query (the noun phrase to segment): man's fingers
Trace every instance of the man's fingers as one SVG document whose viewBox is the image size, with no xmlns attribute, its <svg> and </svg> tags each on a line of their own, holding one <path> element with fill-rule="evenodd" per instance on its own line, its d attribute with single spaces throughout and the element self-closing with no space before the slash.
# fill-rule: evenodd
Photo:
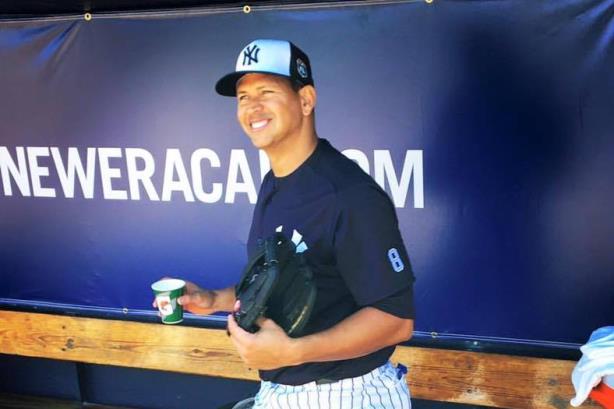
<svg viewBox="0 0 614 409">
<path fill-rule="evenodd" d="M 204 302 L 204 298 L 201 292 L 197 292 L 190 294 L 186 294 L 182 296 L 177 299 L 179 304 L 182 305 L 195 304 L 200 306 Z"/>
<path fill-rule="evenodd" d="M 229 314 L 227 318 L 227 333 L 230 337 L 235 346 L 238 346 L 238 340 L 235 336 L 236 332 L 237 334 L 237 329 L 240 329 L 234 318 L 233 314 Z"/>
<path fill-rule="evenodd" d="M 259 316 L 261 317 L 257 318 L 256 323 L 260 328 L 262 328 L 266 325 L 268 324 L 267 321 L 271 321 L 271 322 L 273 321 L 263 316 Z"/>
<path fill-rule="evenodd" d="M 284 330 L 276 323 L 276 322 L 269 318 L 261 317 L 257 320 L 257 325 L 262 329 L 278 329 L 282 331 Z"/>
<path fill-rule="evenodd" d="M 239 327 L 235 319 L 234 318 L 233 314 L 229 314 L 227 318 L 227 327 L 228 331 L 231 336 L 235 333 L 236 329 L 239 328 Z"/>
<path fill-rule="evenodd" d="M 186 294 L 178 298 L 178 303 L 185 306 L 186 305 L 193 304 L 198 307 L 207 309 L 212 307 L 212 300 L 208 293 L 201 291 L 197 291 L 197 292 Z"/>
<path fill-rule="evenodd" d="M 239 326 L 232 314 L 228 314 L 228 326 L 227 328 L 232 340 L 236 343 L 241 345 L 244 344 L 254 337 L 254 335 L 246 331 Z"/>
<path fill-rule="evenodd" d="M 188 292 L 194 292 L 199 290 L 200 288 L 195 284 L 191 282 L 187 281 L 186 282 L 186 287 L 185 287 Z"/>
</svg>

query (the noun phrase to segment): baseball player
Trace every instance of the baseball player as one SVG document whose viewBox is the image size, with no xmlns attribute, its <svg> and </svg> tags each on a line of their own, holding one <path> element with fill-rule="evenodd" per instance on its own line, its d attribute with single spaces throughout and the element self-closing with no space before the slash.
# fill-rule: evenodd
<svg viewBox="0 0 614 409">
<path fill-rule="evenodd" d="M 396 345 L 411 338 L 413 328 L 413 273 L 399 230 L 394 207 L 386 193 L 357 165 L 316 134 L 314 114 L 317 99 L 310 63 L 306 54 L 290 42 L 278 40 L 255 40 L 243 48 L 237 59 L 235 71 L 221 78 L 215 86 L 219 94 L 236 98 L 238 122 L 255 147 L 264 150 L 270 160 L 271 170 L 264 178 L 254 212 L 247 248 L 249 258 L 257 251 L 259 240 L 281 231 L 293 241 L 313 271 L 317 294 L 312 314 L 300 338 L 290 338 L 273 320 L 262 318 L 257 333 L 250 333 L 239 327 L 232 315 L 228 315 L 228 329 L 232 340 L 247 367 L 260 369 L 261 388 L 255 399 L 254 408 L 314 409 L 379 408 L 411 408 L 410 398 L 403 366 L 394 367 L 388 361 Z M 208 291 L 188 282 L 187 294 L 178 300 L 189 312 L 203 314 L 237 309 L 234 288 Z"/>
</svg>

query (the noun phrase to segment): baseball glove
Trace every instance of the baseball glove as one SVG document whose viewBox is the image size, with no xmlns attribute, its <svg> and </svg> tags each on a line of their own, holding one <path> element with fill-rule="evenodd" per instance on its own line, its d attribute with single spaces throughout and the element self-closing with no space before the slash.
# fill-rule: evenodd
<svg viewBox="0 0 614 409">
<path fill-rule="evenodd" d="M 302 253 L 296 253 L 296 246 L 281 233 L 277 233 L 261 242 L 258 252 L 251 258 L 244 270 L 242 278 L 236 288 L 236 297 L 240 302 L 240 309 L 233 314 L 239 326 L 249 332 L 255 332 L 259 329 L 256 322 L 259 317 L 265 316 L 273 320 L 291 336 L 300 336 L 310 316 L 316 296 L 316 287 L 313 280 L 313 274 L 308 266 Z"/>
</svg>

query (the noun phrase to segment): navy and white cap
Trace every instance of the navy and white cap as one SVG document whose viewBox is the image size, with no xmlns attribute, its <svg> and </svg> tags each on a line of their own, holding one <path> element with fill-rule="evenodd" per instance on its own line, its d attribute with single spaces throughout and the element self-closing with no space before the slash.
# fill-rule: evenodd
<svg viewBox="0 0 614 409">
<path fill-rule="evenodd" d="M 259 39 L 253 41 L 244 47 L 237 58 L 235 71 L 224 76 L 216 84 L 215 89 L 222 96 L 236 96 L 236 83 L 244 75 L 250 73 L 262 73 L 282 76 L 305 85 L 314 85 L 309 59 L 306 54 L 291 42 L 283 40 L 265 39 Z"/>
</svg>

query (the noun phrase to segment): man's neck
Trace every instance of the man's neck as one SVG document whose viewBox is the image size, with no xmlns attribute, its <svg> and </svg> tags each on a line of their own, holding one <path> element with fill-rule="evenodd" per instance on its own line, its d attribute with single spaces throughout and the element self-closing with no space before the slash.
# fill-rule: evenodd
<svg viewBox="0 0 614 409">
<path fill-rule="evenodd" d="M 283 177 L 288 175 L 295 171 L 299 166 L 305 162 L 314 151 L 318 142 L 318 138 L 315 132 L 311 131 L 298 135 L 293 138 L 286 138 L 283 144 L 272 149 L 266 150 L 266 153 L 269 159 L 273 173 L 277 177 Z"/>
</svg>

